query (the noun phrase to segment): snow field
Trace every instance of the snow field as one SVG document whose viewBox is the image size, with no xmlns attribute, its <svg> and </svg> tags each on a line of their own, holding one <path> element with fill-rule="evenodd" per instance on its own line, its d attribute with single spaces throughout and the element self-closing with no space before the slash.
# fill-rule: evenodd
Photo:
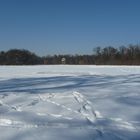
<svg viewBox="0 0 140 140">
<path fill-rule="evenodd" d="M 140 85 L 140 67 L 138 66 L 133 67 L 129 66 L 69 66 L 58 65 L 56 66 L 1 66 L 0 69 L 0 139 L 5 140 L 54 140 L 58 139 L 65 140 L 138 140 L 140 139 L 140 93 L 139 89 Z"/>
</svg>

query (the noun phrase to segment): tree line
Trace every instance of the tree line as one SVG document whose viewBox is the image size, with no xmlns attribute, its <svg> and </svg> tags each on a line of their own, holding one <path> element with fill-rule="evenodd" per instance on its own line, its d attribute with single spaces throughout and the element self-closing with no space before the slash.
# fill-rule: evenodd
<svg viewBox="0 0 140 140">
<path fill-rule="evenodd" d="M 0 52 L 0 64 L 3 65 L 32 65 L 41 64 L 42 62 L 42 58 L 31 52 L 27 50 L 22 49 L 24 50 L 16 49 L 12 49 L 8 51 L 7 52 L 3 51 Z"/>
<path fill-rule="evenodd" d="M 22 49 L 12 49 L 8 51 L 0 51 L 0 65 L 29 65 L 48 64 L 62 64 L 62 59 L 65 58 L 65 64 L 90 65 L 88 64 L 93 65 L 91 64 L 98 65 L 140 65 L 140 45 L 131 45 L 127 46 L 122 46 L 118 48 L 117 48 L 110 46 L 102 48 L 103 47 L 97 47 L 93 50 L 93 54 L 91 55 L 57 55 L 49 56 L 51 55 L 41 57 L 27 50 Z"/>
<path fill-rule="evenodd" d="M 111 46 L 103 48 L 99 47 L 95 48 L 94 53 L 95 51 L 94 60 L 95 60 L 95 64 L 110 65 L 140 65 L 140 45 L 129 45 L 128 47 L 122 46 L 118 48 L 115 48 Z"/>
</svg>

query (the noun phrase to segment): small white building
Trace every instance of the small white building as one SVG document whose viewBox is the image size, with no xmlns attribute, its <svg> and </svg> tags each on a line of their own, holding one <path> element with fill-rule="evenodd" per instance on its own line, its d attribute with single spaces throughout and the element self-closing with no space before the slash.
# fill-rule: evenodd
<svg viewBox="0 0 140 140">
<path fill-rule="evenodd" d="M 61 64 L 66 64 L 66 58 L 63 57 L 61 60 Z"/>
</svg>

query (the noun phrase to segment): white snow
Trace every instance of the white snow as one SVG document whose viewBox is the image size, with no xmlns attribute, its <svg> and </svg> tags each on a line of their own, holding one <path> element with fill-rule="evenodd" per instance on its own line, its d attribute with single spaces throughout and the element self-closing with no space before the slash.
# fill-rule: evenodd
<svg viewBox="0 0 140 140">
<path fill-rule="evenodd" d="M 50 66 L 0 66 L 0 140 L 73 140 L 140 140 L 140 89 L 139 91 L 140 83 L 140 66 L 91 66 L 58 65 Z"/>
</svg>

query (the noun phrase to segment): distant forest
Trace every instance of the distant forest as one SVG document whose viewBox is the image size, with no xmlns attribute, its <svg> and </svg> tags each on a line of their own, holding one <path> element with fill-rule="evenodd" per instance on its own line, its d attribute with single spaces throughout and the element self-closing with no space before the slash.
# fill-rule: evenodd
<svg viewBox="0 0 140 140">
<path fill-rule="evenodd" d="M 41 57 L 27 50 L 22 49 L 12 49 L 8 51 L 0 51 L 0 65 L 40 65 L 46 64 L 44 65 L 55 64 L 67 64 L 86 65 L 110 65 L 140 65 L 140 45 L 131 45 L 127 46 L 122 46 L 118 48 L 115 48 L 111 46 L 106 47 L 102 48 L 103 47 L 97 47 L 93 50 L 93 54 L 91 55 L 61 55 L 45 56 Z"/>
</svg>

